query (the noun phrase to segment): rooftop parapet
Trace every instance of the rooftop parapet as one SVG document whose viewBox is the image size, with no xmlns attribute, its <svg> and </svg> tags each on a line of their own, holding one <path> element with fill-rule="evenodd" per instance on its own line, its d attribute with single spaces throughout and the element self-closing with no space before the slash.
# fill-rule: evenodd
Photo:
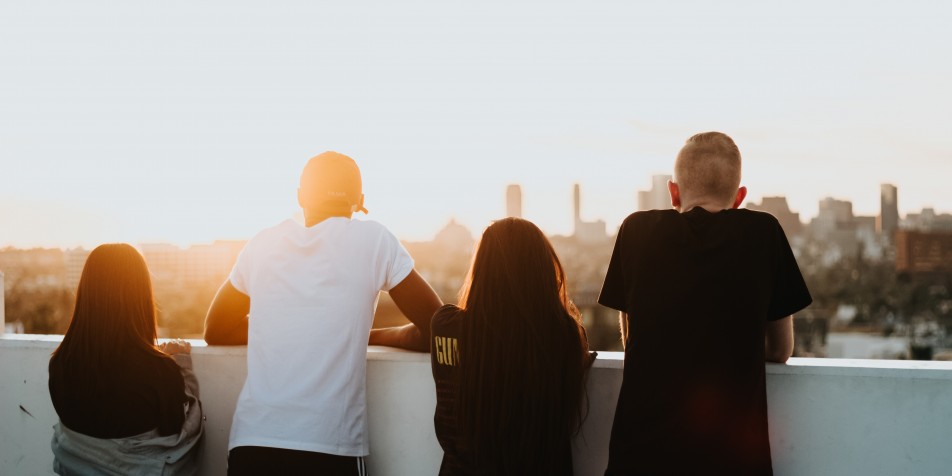
<svg viewBox="0 0 952 476">
<path fill-rule="evenodd" d="M 815 359 L 794 359 L 786 365 L 767 364 L 767 383 L 771 444 L 776 475 L 948 475 L 952 469 L 952 362 Z M 437 474 L 442 454 L 433 429 L 435 394 L 428 355 L 372 346 L 368 351 L 367 389 L 371 453 L 368 462 L 370 473 L 379 476 L 424 476 Z M 47 391 L 47 363 L 61 336 L 0 335 L 0 475 L 52 475 L 52 455 L 49 444 L 56 417 Z M 207 420 L 202 475 L 224 476 L 231 418 L 246 371 L 246 347 L 208 347 L 201 341 L 193 341 L 193 365 L 199 381 Z M 607 445 L 621 378 L 622 354 L 601 351 L 588 380 L 589 414 L 575 443 L 575 474 L 579 476 L 602 476 L 607 458 Z"/>
</svg>

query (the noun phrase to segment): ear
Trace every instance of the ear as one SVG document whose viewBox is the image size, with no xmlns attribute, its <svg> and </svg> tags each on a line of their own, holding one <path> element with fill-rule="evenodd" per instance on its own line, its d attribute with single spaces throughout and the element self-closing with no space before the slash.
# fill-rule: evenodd
<svg viewBox="0 0 952 476">
<path fill-rule="evenodd" d="M 364 204 L 365 198 L 364 194 L 361 194 L 359 198 L 358 203 L 353 207 L 355 212 L 359 210 L 364 212 L 365 214 L 367 213 L 365 207 L 364 209 Z"/>
<path fill-rule="evenodd" d="M 303 195 L 302 189 L 298 187 L 297 192 L 297 198 L 299 206 L 303 209 L 306 208 L 305 205 L 305 201 Z"/>
<path fill-rule="evenodd" d="M 741 205 L 747 194 L 747 190 L 745 186 L 740 186 L 736 194 L 732 208 L 737 208 Z"/>
<path fill-rule="evenodd" d="M 680 211 L 681 206 L 682 204 L 678 184 L 673 182 L 670 179 L 667 183 L 670 196 L 671 200 L 672 207 Z"/>
</svg>

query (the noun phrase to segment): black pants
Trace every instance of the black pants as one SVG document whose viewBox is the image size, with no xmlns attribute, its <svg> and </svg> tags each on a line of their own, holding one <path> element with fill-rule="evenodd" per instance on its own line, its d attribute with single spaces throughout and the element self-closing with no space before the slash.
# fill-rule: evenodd
<svg viewBox="0 0 952 476">
<path fill-rule="evenodd" d="M 366 476 L 367 474 L 363 458 L 277 448 L 250 446 L 235 447 L 229 452 L 227 476 L 295 475 L 336 476 Z"/>
</svg>

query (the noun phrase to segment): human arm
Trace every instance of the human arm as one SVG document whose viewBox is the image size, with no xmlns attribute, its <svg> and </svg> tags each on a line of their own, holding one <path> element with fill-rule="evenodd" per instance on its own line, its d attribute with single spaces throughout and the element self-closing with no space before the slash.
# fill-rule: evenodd
<svg viewBox="0 0 952 476">
<path fill-rule="evenodd" d="M 189 342 L 182 339 L 175 339 L 170 341 L 164 342 L 157 346 L 158 350 L 170 356 L 174 356 L 180 354 L 189 355 L 191 350 L 191 345 Z"/>
<path fill-rule="evenodd" d="M 371 329 L 369 345 L 381 345 L 404 348 L 422 352 L 428 352 L 430 347 L 430 321 L 433 315 L 443 304 L 440 298 L 416 270 L 412 270 L 403 280 L 388 292 L 399 309 L 412 323 L 403 326 L 375 329 Z"/>
<path fill-rule="evenodd" d="M 620 311 L 619 314 L 619 328 L 621 336 L 622 349 L 624 350 L 626 347 L 628 339 L 628 316 L 626 312 Z"/>
<path fill-rule="evenodd" d="M 784 363 L 792 356 L 794 344 L 793 319 L 792 315 L 776 320 L 767 322 L 765 336 L 765 360 L 769 362 Z"/>
<path fill-rule="evenodd" d="M 210 306 L 206 316 L 204 334 L 205 341 L 210 345 L 247 345 L 248 339 L 248 314 L 250 310 L 250 298 L 236 289 L 227 279 L 217 292 Z"/>
</svg>

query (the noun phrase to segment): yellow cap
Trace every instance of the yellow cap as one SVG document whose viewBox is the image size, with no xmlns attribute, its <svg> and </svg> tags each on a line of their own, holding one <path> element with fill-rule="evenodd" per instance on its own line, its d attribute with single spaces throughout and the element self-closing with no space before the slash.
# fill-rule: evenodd
<svg viewBox="0 0 952 476">
<path fill-rule="evenodd" d="M 329 150 L 310 159 L 302 172 L 300 183 L 300 190 L 303 207 L 335 211 L 357 211 L 368 212 L 363 205 L 362 183 L 360 171 L 355 161 L 348 156 Z"/>
</svg>

